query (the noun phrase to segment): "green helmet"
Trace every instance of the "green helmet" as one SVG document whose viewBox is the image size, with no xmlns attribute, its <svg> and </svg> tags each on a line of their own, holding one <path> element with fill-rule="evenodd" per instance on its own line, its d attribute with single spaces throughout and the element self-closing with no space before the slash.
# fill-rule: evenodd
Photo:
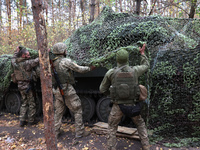
<svg viewBox="0 0 200 150">
<path fill-rule="evenodd" d="M 60 43 L 56 43 L 53 47 L 53 53 L 56 54 L 64 54 L 64 52 L 65 52 L 67 48 L 66 44 L 65 44 L 61 42 Z"/>
<path fill-rule="evenodd" d="M 129 58 L 129 53 L 123 48 L 121 48 L 116 54 L 116 61 L 121 64 L 127 63 Z"/>
</svg>

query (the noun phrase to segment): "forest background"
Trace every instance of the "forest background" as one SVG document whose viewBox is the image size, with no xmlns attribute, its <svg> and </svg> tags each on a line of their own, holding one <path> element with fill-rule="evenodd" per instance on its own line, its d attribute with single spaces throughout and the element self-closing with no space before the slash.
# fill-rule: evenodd
<svg viewBox="0 0 200 150">
<path fill-rule="evenodd" d="M 82 26 L 92 22 L 100 13 L 103 7 L 107 5 L 111 7 L 115 12 L 130 13 L 137 15 L 144 16 L 158 15 L 167 17 L 178 18 L 200 18 L 200 0 L 43 0 L 43 7 L 45 14 L 47 32 L 48 46 L 50 49 L 55 43 L 64 41 L 77 29 Z M 35 30 L 34 25 L 32 9 L 30 0 L 1 0 L 0 3 L 0 55 L 5 54 L 13 53 L 17 46 L 22 45 L 29 48 L 37 50 L 37 43 Z"/>
</svg>

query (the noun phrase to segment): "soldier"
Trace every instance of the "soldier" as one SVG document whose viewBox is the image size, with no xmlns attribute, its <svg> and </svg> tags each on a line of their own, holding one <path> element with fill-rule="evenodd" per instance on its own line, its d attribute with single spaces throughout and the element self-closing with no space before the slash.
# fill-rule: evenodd
<svg viewBox="0 0 200 150">
<path fill-rule="evenodd" d="M 34 59 L 30 59 L 30 55 L 28 50 L 26 48 L 22 47 L 18 47 L 14 55 L 15 60 L 12 60 L 12 64 L 14 69 L 14 73 L 18 84 L 18 88 L 20 92 L 22 99 L 22 104 L 20 110 L 20 127 L 25 127 L 23 126 L 27 124 L 26 117 L 26 113 L 28 116 L 28 123 L 29 125 L 33 125 L 37 123 L 38 122 L 35 118 L 36 110 L 36 105 L 35 101 L 30 84 L 33 74 L 33 68 L 37 66 L 39 63 L 39 58 Z"/>
<path fill-rule="evenodd" d="M 66 56 L 66 51 L 67 47 L 66 44 L 62 43 L 56 43 L 53 47 L 53 53 L 56 57 L 53 60 L 53 64 L 58 75 L 58 77 L 62 86 L 64 94 L 64 101 L 63 102 L 63 98 L 60 92 L 54 77 L 52 79 L 53 88 L 53 92 L 55 99 L 55 128 L 57 139 L 61 132 L 60 127 L 61 129 L 61 122 L 65 108 L 65 103 L 69 109 L 74 113 L 75 121 L 75 138 L 80 138 L 84 136 L 88 136 L 91 132 L 85 131 L 82 116 L 82 110 L 81 101 L 72 85 L 75 83 L 72 71 L 83 73 L 93 70 L 96 67 L 92 66 L 91 67 L 85 66 L 80 66 L 75 63 L 70 59 L 69 58 L 65 58 Z"/>
<path fill-rule="evenodd" d="M 116 54 L 117 68 L 109 69 L 102 81 L 101 85 L 100 86 L 100 92 L 106 94 L 106 95 L 110 94 L 113 103 L 111 111 L 108 120 L 108 137 L 107 146 L 108 150 L 116 150 L 116 144 L 117 146 L 116 138 L 116 134 L 119 122 L 120 122 L 123 115 L 127 111 L 129 111 L 130 107 L 135 109 L 136 104 L 139 100 L 138 87 L 137 89 L 136 94 L 131 97 L 131 92 L 135 92 L 130 90 L 134 89 L 134 85 L 138 85 L 138 77 L 142 75 L 149 67 L 149 63 L 147 58 L 144 53 L 145 49 L 145 43 L 141 49 L 140 47 L 141 59 L 141 65 L 135 66 L 132 67 L 128 65 L 128 60 L 129 56 L 128 52 L 124 49 L 123 48 L 119 50 Z M 131 118 L 137 127 L 138 132 L 140 137 L 143 148 L 143 150 L 149 150 L 149 141 L 147 131 L 144 120 L 138 112 L 135 112 L 131 117 Z M 120 86 L 115 87 L 117 81 L 116 77 L 117 72 L 131 72 L 130 76 L 134 76 L 127 82 L 126 86 L 125 84 L 121 84 Z M 125 106 L 123 107 L 128 108 L 123 112 L 120 106 Z M 117 82 L 123 82 L 123 78 Z M 121 91 L 121 92 L 115 93 L 116 90 Z M 122 78 L 125 75 L 121 74 Z M 119 76 L 117 76 L 119 78 L 121 77 Z M 125 91 L 122 90 L 125 89 Z"/>
</svg>

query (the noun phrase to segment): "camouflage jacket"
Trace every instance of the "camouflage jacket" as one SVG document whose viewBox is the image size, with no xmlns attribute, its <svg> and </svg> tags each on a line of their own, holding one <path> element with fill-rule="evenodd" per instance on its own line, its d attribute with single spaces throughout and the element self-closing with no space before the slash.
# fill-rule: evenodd
<svg viewBox="0 0 200 150">
<path fill-rule="evenodd" d="M 30 79 L 32 78 L 33 72 L 33 68 L 37 66 L 39 63 L 39 58 L 33 59 L 17 58 L 16 59 L 13 65 L 15 75 L 18 82 L 18 89 L 21 90 L 26 90 L 29 86 Z"/>
<path fill-rule="evenodd" d="M 100 89 L 99 87 L 100 92 L 105 94 L 108 95 L 110 94 L 109 89 L 112 84 L 113 84 L 113 75 L 114 71 L 116 68 L 111 68 L 113 69 L 108 70 L 103 79 L 100 85 Z M 134 84 L 138 84 L 138 77 L 139 77 L 148 70 L 148 69 L 150 65 L 147 57 L 145 56 L 147 55 L 141 55 L 141 62 L 140 64 L 142 65 L 133 66 L 129 66 L 133 68 L 136 79 L 136 83 Z M 118 68 L 122 66 L 123 65 L 119 64 L 118 64 L 117 69 Z"/>
<path fill-rule="evenodd" d="M 58 77 L 62 85 L 63 84 L 68 83 L 73 84 L 73 81 L 71 80 L 74 80 L 73 74 L 71 74 L 71 71 L 73 71 L 81 73 L 85 73 L 89 71 L 90 71 L 90 67 L 86 66 L 80 66 L 73 62 L 72 61 L 71 59 L 63 57 L 62 55 L 61 57 L 57 57 L 55 58 L 53 63 L 58 75 Z M 53 79 L 52 83 L 55 84 L 55 79 L 53 76 L 52 81 Z M 70 74 L 70 78 L 69 76 Z M 70 80 L 72 81 L 69 81 Z"/>
</svg>

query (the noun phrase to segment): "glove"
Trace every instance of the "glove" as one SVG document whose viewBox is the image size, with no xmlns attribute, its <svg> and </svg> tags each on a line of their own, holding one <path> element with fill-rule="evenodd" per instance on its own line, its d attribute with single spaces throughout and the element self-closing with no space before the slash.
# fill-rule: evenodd
<svg viewBox="0 0 200 150">
<path fill-rule="evenodd" d="M 96 67 L 94 66 L 90 66 L 90 71 L 94 70 Z"/>
</svg>

